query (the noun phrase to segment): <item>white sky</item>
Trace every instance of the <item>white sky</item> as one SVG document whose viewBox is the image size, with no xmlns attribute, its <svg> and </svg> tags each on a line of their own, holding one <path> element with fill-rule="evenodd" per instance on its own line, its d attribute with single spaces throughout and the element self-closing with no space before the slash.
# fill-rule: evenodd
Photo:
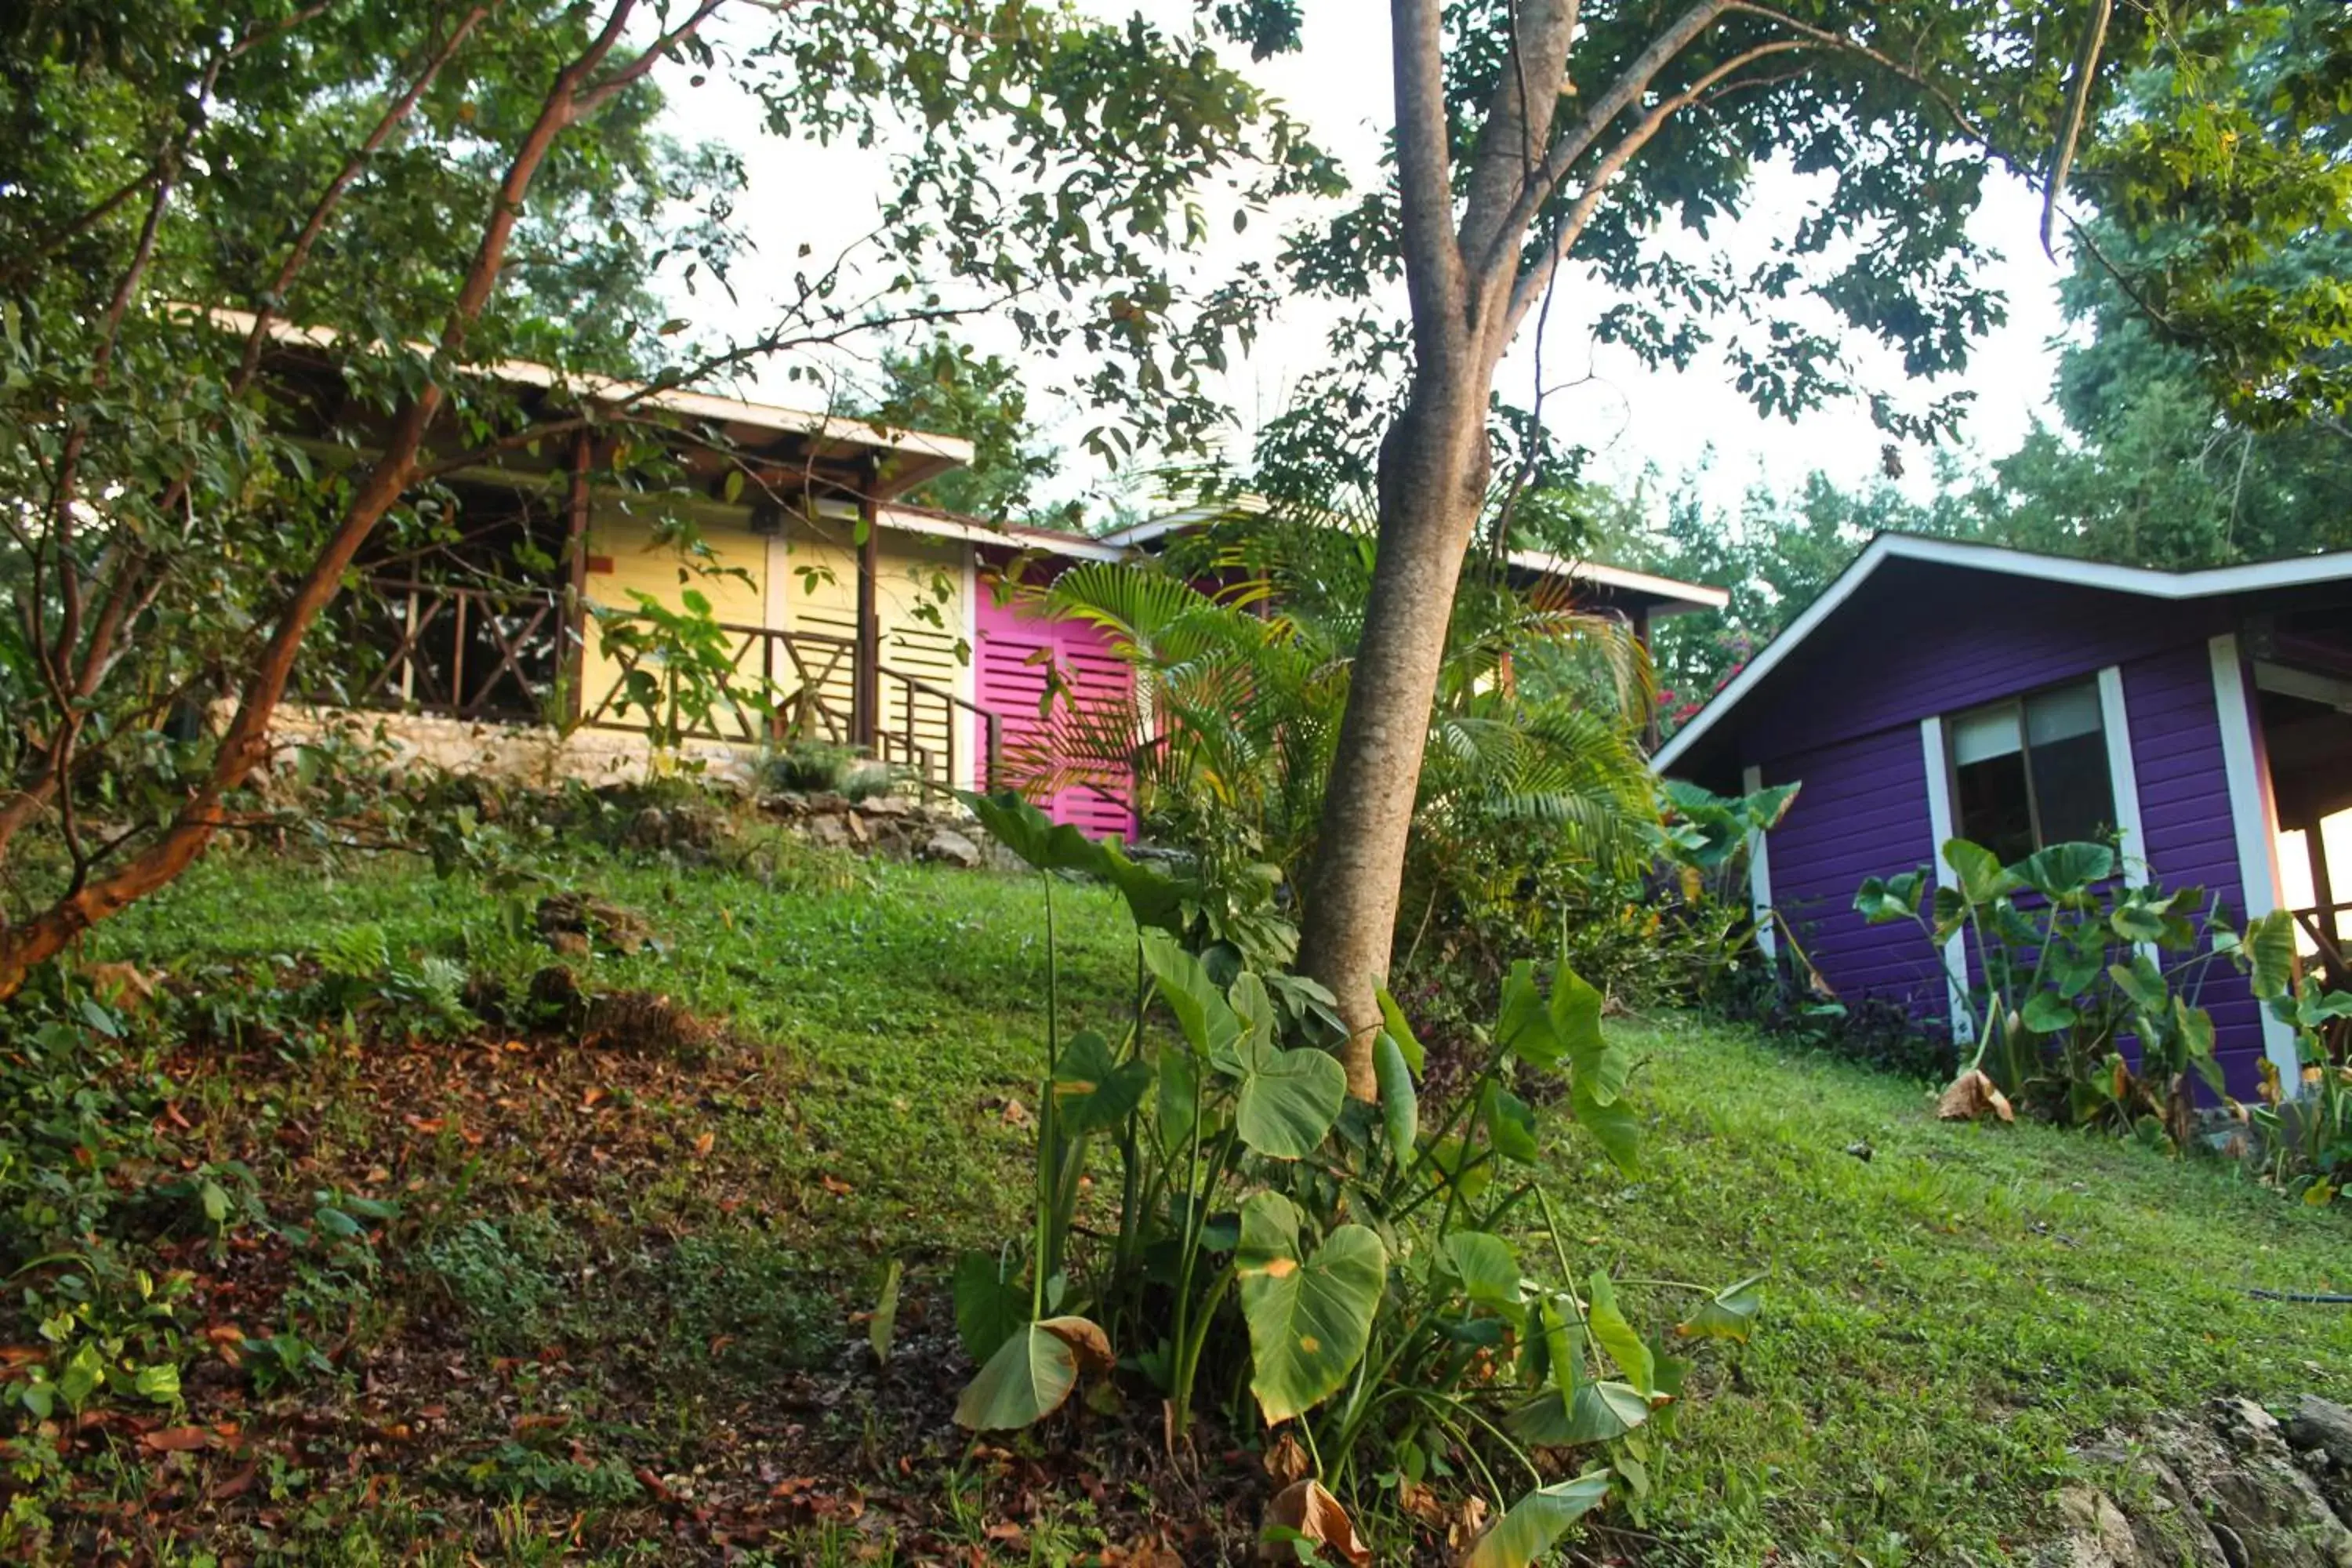
<svg viewBox="0 0 2352 1568">
<path fill-rule="evenodd" d="M 1859 404 L 1829 407 L 1793 423 L 1756 414 L 1719 356 L 1706 353 L 1686 372 L 1651 372 L 1622 349 L 1591 344 L 1589 328 L 1610 297 L 1562 283 L 1545 340 L 1547 382 L 1588 381 L 1546 400 L 1546 420 L 1561 437 L 1596 450 L 1595 477 L 1627 484 L 1653 465 L 1672 480 L 1712 456 L 1704 493 L 1727 507 L 1755 480 L 1790 489 L 1816 468 L 1851 488 L 1877 476 L 1883 438 Z M 699 332 L 755 332 L 797 268 L 822 262 L 852 246 L 871 228 L 887 176 L 883 153 L 780 142 L 761 130 L 755 106 L 719 71 L 697 89 L 674 70 L 667 81 L 674 134 L 732 144 L 750 167 L 750 187 L 739 216 L 757 249 L 737 269 L 738 308 L 709 289 L 678 305 Z M 1989 279 L 2008 300 L 2009 321 L 1981 342 L 1958 385 L 1977 393 L 1964 438 L 1979 454 L 2010 450 L 2047 405 L 2053 361 L 2049 341 L 2063 329 L 2054 291 L 2062 271 L 2038 247 L 2038 204 L 2020 184 L 1999 186 L 1973 223 L 1978 241 L 2000 256 Z M 1255 65 L 1233 57 L 1339 158 L 1360 188 L 1373 182 L 1384 128 L 1391 114 L 1387 7 L 1367 0 L 1307 0 L 1304 51 Z M 1243 421 L 1236 442 L 1283 406 L 1290 387 L 1324 357 L 1323 333 L 1335 313 L 1317 301 L 1300 301 L 1267 331 L 1225 379 L 1224 398 Z M 1767 174 L 1749 215 L 1721 234 L 1736 263 L 1755 262 L 1801 208 L 1803 187 L 1794 176 Z M 1105 472 L 1076 443 L 1090 422 L 1083 409 L 1045 407 L 1049 436 L 1065 448 L 1061 493 L 1080 493 L 1105 483 Z M 1220 213 L 1197 268 L 1212 279 L 1246 257 L 1267 257 L 1283 223 L 1258 221 L 1238 237 Z M 1532 389 L 1532 324 L 1497 378 L 1506 398 L 1525 405 Z M 771 366 L 744 389 L 778 402 L 805 405 L 819 399 Z M 1905 489 L 1920 497 L 1933 487 L 1926 453 L 1906 449 Z M 1871 384 L 1895 388 L 1899 371 L 1871 344 L 1852 348 L 1861 364 L 1880 367 Z M 1141 0 L 1144 11 L 1180 26 L 1192 13 L 1191 0 Z M 960 334 L 985 348 L 1010 348 L 1010 329 L 972 326 Z M 1034 390 L 1051 384 L 1058 367 L 1037 363 L 1029 377 Z"/>
</svg>

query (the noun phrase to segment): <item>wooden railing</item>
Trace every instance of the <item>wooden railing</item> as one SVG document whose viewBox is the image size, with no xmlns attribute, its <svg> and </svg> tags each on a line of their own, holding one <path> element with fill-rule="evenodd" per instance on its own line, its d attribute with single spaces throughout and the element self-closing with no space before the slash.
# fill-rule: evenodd
<svg viewBox="0 0 2352 1568">
<path fill-rule="evenodd" d="M 377 658 L 341 683 L 310 681 L 311 694 L 361 707 L 431 714 L 471 721 L 576 724 L 604 730 L 642 731 L 656 727 L 630 694 L 630 675 L 656 657 L 645 644 L 620 638 L 582 640 L 554 589 L 508 590 L 380 579 L 346 602 L 350 639 Z M 852 637 L 721 623 L 727 667 L 715 687 L 659 714 L 661 727 L 682 738 L 757 746 L 803 738 L 868 748 L 878 760 L 908 770 L 928 792 L 954 784 L 966 747 L 976 745 L 974 778 L 983 789 L 996 786 L 1003 769 L 1003 718 L 942 687 L 886 665 L 878 667 L 879 710 L 871 736 L 858 735 L 853 699 L 857 647 Z"/>
<path fill-rule="evenodd" d="M 2331 984 L 2341 987 L 2352 983 L 2352 965 L 2347 965 L 2344 943 L 2337 934 L 2344 916 L 2352 912 L 2352 903 L 2336 903 L 2330 905 L 2294 910 L 2292 915 L 2316 947 L 2318 957 L 2326 969 Z"/>
<path fill-rule="evenodd" d="M 382 663 L 356 670 L 357 683 L 343 688 L 353 706 L 416 711 L 470 721 L 542 722 L 557 717 L 547 710 L 577 648 L 577 637 L 562 612 L 562 595 L 554 590 L 499 590 L 397 581 L 380 581 L 346 601 L 348 633 L 362 652 L 378 651 Z"/>
</svg>

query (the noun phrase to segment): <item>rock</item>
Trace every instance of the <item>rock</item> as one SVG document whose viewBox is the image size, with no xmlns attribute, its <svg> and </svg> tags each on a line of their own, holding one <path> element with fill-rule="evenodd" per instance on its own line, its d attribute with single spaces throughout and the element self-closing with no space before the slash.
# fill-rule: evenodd
<svg viewBox="0 0 2352 1568">
<path fill-rule="evenodd" d="M 528 991 L 529 1005 L 534 1017 L 543 1026 L 557 1028 L 566 1033 L 576 1033 L 585 1022 L 588 1001 L 581 987 L 576 973 L 567 965 L 556 964 L 541 968 L 532 975 Z M 584 948 L 586 940 L 576 933 L 559 933 L 569 936 Z"/>
<path fill-rule="evenodd" d="M 913 802 L 902 796 L 888 795 L 868 796 L 857 803 L 857 810 L 866 816 L 879 817 L 902 817 L 914 814 L 916 807 Z"/>
<path fill-rule="evenodd" d="M 547 943 L 551 951 L 564 957 L 584 958 L 590 954 L 592 945 L 584 931 L 559 931 L 544 934 Z"/>
<path fill-rule="evenodd" d="M 865 817 L 854 810 L 840 819 L 852 844 L 862 849 L 872 844 L 872 835 L 867 826 Z"/>
<path fill-rule="evenodd" d="M 2352 1534 L 2290 1450 L 2278 1422 L 2251 1400 L 2215 1399 L 2192 1416 L 2160 1416 L 2136 1434 L 2116 1434 L 2082 1450 L 2084 1460 L 2124 1474 L 2131 1483 L 2112 1495 L 2078 1487 L 2061 1496 L 2059 1511 L 2067 1530 L 2066 1560 L 2076 1568 L 2352 1568 Z M 2128 1510 L 2115 1496 L 2130 1500 Z"/>
<path fill-rule="evenodd" d="M 803 820 L 801 826 L 802 834 L 812 842 L 827 847 L 848 848 L 852 843 L 850 832 L 844 816 L 830 814 L 812 815 Z"/>
<path fill-rule="evenodd" d="M 628 847 L 643 849 L 659 849 L 669 842 L 671 826 L 668 815 L 658 807 L 648 805 L 637 812 L 624 836 L 624 843 Z"/>
<path fill-rule="evenodd" d="M 2283 1425 L 2282 1433 L 2288 1445 L 2298 1451 L 2324 1453 L 2337 1468 L 2352 1472 L 2352 1409 L 2308 1393 L 2301 1397 L 2294 1413 Z"/>
<path fill-rule="evenodd" d="M 2061 1490 L 2057 1510 L 2068 1533 L 2068 1568 L 2141 1568 L 2142 1561 L 2131 1522 L 2105 1493 L 2087 1487 L 2073 1486 Z"/>
<path fill-rule="evenodd" d="M 966 868 L 976 868 L 983 863 L 982 851 L 971 838 L 954 829 L 941 827 L 933 832 L 922 842 L 918 858 L 926 860 L 950 864 Z"/>
</svg>

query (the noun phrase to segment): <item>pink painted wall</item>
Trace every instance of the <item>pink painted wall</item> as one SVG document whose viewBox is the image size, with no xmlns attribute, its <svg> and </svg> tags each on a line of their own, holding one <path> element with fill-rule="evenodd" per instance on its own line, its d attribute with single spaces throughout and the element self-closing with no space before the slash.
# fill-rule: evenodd
<svg viewBox="0 0 2352 1568">
<path fill-rule="evenodd" d="M 1058 670 L 1065 691 L 1075 691 L 1081 703 L 1096 698 L 1125 705 L 1131 690 L 1131 671 L 1114 655 L 1098 628 L 1076 623 L 1035 620 L 1011 605 L 999 605 L 985 562 L 975 605 L 975 695 L 978 705 L 1002 717 L 1003 753 L 1009 761 L 1025 747 L 1042 743 L 1049 729 L 1039 710 L 1048 687 L 1047 660 Z M 1137 830 L 1132 780 L 1123 759 L 1104 761 L 1090 784 L 1067 787 L 1036 802 L 1055 821 L 1075 825 L 1089 836 L 1132 837 Z M 985 758 L 985 726 L 979 728 L 975 756 Z"/>
</svg>

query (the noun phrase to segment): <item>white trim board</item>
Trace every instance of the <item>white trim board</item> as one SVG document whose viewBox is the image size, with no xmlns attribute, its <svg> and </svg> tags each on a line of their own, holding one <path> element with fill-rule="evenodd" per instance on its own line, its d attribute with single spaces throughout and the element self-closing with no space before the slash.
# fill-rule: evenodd
<svg viewBox="0 0 2352 1568">
<path fill-rule="evenodd" d="M 1773 902 L 1768 832 L 1757 828 L 1748 835 L 1750 913 L 1756 928 L 1758 946 L 1769 963 L 1778 961 L 1778 931 L 1773 920 Z M 1751 763 L 1743 770 L 1742 792 L 1751 796 L 1764 788 L 1760 767 Z"/>
<path fill-rule="evenodd" d="M 2127 888 L 2146 887 L 2150 879 L 2126 694 L 2120 666 L 2103 667 L 2097 676 L 2102 727 L 2105 742 L 2116 821 L 2122 840 L 2123 880 Z"/>
<path fill-rule="evenodd" d="M 1930 868 L 1938 886 L 1951 874 L 1943 862 L 1942 848 L 1955 835 L 1944 720 L 1939 715 L 1921 721 L 1920 729 L 1931 837 Z M 1948 986 L 1948 1018 L 1955 1043 L 1967 1044 L 1974 1040 L 1974 1024 L 1968 998 L 1969 982 L 1961 934 L 1956 931 L 1942 946 L 1941 958 Z"/>
<path fill-rule="evenodd" d="M 1917 561 L 2173 601 L 2352 579 L 2352 551 L 2182 574 L 2107 564 L 1997 547 L 1881 532 L 1833 583 L 1660 750 L 1652 763 L 1659 773 L 1669 772 L 1685 754 L 1891 559 Z"/>
<path fill-rule="evenodd" d="M 2254 742 L 2253 717 L 2237 636 L 2226 633 L 2210 638 L 2209 649 L 2232 824 L 2245 906 L 2242 915 L 2249 922 L 2274 911 L 2281 904 L 2274 847 L 2275 827 Z M 2284 1093 L 2299 1093 L 2301 1067 L 2293 1029 L 2262 1006 L 2260 1012 L 2265 1054 L 2278 1073 Z"/>
</svg>

